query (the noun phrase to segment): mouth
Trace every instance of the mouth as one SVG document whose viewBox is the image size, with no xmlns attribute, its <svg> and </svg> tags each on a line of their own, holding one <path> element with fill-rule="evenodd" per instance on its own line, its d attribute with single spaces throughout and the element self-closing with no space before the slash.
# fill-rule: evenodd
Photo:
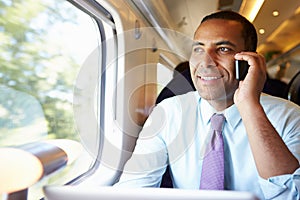
<svg viewBox="0 0 300 200">
<path fill-rule="evenodd" d="M 197 75 L 197 79 L 198 78 L 205 81 L 209 81 L 221 79 L 224 77 L 222 75 L 214 76 L 205 76 Z"/>
</svg>

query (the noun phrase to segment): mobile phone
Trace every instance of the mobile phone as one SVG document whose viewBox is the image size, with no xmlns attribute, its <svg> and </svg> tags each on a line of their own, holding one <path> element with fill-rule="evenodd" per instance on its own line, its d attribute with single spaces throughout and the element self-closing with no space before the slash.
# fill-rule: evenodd
<svg viewBox="0 0 300 200">
<path fill-rule="evenodd" d="M 239 80 L 244 80 L 247 74 L 249 67 L 250 67 L 247 61 L 241 60 L 235 60 L 235 65 L 236 79 Z"/>
</svg>

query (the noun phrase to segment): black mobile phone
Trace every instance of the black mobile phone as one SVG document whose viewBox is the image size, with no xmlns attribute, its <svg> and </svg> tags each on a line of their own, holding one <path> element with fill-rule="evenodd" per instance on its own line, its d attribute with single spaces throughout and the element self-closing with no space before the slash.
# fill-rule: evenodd
<svg viewBox="0 0 300 200">
<path fill-rule="evenodd" d="M 238 80 L 244 80 L 247 74 L 249 67 L 249 65 L 247 61 L 241 60 L 235 60 L 235 64 L 236 78 Z"/>
</svg>

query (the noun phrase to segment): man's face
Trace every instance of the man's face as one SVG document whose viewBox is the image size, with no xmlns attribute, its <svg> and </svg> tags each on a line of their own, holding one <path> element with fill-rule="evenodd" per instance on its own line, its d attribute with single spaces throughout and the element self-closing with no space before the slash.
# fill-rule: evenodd
<svg viewBox="0 0 300 200">
<path fill-rule="evenodd" d="M 192 79 L 195 86 L 201 97 L 217 104 L 225 108 L 233 104 L 233 95 L 238 86 L 238 82 L 235 78 L 234 57 L 235 54 L 244 50 L 245 49 L 244 40 L 241 35 L 242 31 L 242 25 L 235 21 L 219 19 L 211 19 L 204 22 L 200 25 L 195 33 L 192 54 L 190 60 L 190 67 Z"/>
</svg>

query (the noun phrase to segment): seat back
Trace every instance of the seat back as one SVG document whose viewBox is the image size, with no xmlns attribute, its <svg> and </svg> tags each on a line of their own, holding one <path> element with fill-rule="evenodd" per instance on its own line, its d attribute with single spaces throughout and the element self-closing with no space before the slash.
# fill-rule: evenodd
<svg viewBox="0 0 300 200">
<path fill-rule="evenodd" d="M 299 105 L 300 105 L 300 71 L 292 78 L 287 87 L 286 94 L 286 98 L 291 101 Z"/>
<path fill-rule="evenodd" d="M 178 74 L 163 88 L 163 89 L 158 96 L 156 100 L 156 104 L 160 103 L 163 100 L 167 98 L 182 94 L 186 93 L 190 91 L 194 91 L 196 90 L 192 81 L 192 80 L 189 68 Z"/>
</svg>

